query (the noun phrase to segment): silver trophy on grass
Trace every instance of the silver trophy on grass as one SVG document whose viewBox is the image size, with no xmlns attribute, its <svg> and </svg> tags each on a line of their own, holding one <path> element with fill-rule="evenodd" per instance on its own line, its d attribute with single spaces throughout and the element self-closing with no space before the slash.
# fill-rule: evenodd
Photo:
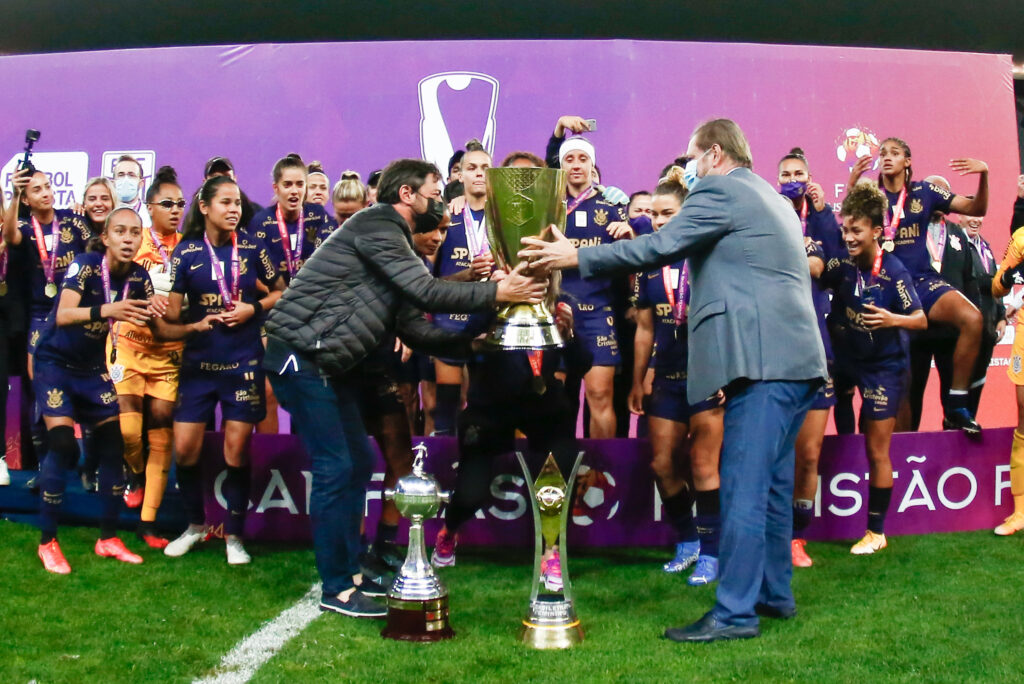
<svg viewBox="0 0 1024 684">
<path fill-rule="evenodd" d="M 428 561 L 425 551 L 423 521 L 435 516 L 441 504 L 449 502 L 449 493 L 441 491 L 438 482 L 424 471 L 423 462 L 427 452 L 426 445 L 420 444 L 413 448 L 416 453 L 413 464 L 413 472 L 399 479 L 394 489 L 385 490 L 384 499 L 394 500 L 399 512 L 410 521 L 407 556 L 387 593 L 388 616 L 386 626 L 381 633 L 384 638 L 408 641 L 429 642 L 452 638 L 454 634 L 449 622 L 448 592 Z"/>
<path fill-rule="evenodd" d="M 575 489 L 576 475 L 583 457 L 582 451 L 577 457 L 567 481 L 563 476 L 553 456 L 549 454 L 536 480 L 531 480 L 530 470 L 522 453 L 517 451 L 516 456 L 524 473 L 534 514 L 535 532 L 535 562 L 528 615 L 522 622 L 521 640 L 529 646 L 539 649 L 565 649 L 582 642 L 584 634 L 574 608 L 572 588 L 568 573 L 567 556 L 565 546 L 568 517 L 572 506 L 570 498 Z M 548 590 L 541 570 L 544 559 L 557 549 L 559 555 L 562 587 L 560 591 Z"/>
</svg>

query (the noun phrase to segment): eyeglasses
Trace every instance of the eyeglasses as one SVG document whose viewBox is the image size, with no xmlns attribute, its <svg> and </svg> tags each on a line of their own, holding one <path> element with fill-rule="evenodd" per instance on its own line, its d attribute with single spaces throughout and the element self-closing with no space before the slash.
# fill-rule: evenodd
<svg viewBox="0 0 1024 684">
<path fill-rule="evenodd" d="M 180 209 L 185 207 L 186 203 L 183 199 L 178 201 L 167 199 L 165 199 L 158 202 L 152 202 L 148 204 L 155 204 L 169 210 L 173 207 L 176 207 Z"/>
</svg>

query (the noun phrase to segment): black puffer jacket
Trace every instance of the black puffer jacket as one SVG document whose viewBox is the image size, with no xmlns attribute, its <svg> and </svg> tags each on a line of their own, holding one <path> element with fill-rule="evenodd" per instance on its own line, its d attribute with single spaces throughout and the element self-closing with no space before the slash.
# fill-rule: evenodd
<svg viewBox="0 0 1024 684">
<path fill-rule="evenodd" d="M 468 341 L 433 327 L 423 319 L 421 310 L 436 312 L 468 312 L 489 310 L 494 306 L 497 287 L 494 282 L 460 283 L 435 280 L 413 249 L 411 235 L 405 219 L 390 205 L 378 204 L 356 214 L 330 236 L 305 263 L 269 314 L 265 324 L 267 332 L 314 361 L 324 373 L 335 375 L 348 371 L 380 344 L 388 333 L 396 331 L 405 343 L 429 353 L 460 356 L 469 354 Z"/>
</svg>

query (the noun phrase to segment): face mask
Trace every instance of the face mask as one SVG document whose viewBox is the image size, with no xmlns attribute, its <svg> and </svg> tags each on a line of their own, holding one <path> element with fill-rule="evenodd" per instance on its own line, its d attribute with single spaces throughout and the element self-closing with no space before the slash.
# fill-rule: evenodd
<svg viewBox="0 0 1024 684">
<path fill-rule="evenodd" d="M 129 203 L 136 199 L 138 192 L 138 180 L 130 177 L 122 177 L 115 180 L 115 191 L 119 201 L 122 203 Z"/>
<path fill-rule="evenodd" d="M 691 160 L 685 165 L 683 172 L 684 180 L 686 183 L 688 191 L 692 192 L 695 188 L 700 178 L 697 176 L 697 167 L 698 161 L 708 154 L 711 150 L 709 149 L 699 157 Z"/>
<path fill-rule="evenodd" d="M 440 200 L 436 198 L 430 198 L 428 201 L 428 207 L 425 213 L 421 214 L 416 214 L 414 218 L 414 232 L 419 233 L 427 233 L 436 230 L 444 219 L 446 214 L 446 205 Z"/>
<path fill-rule="evenodd" d="M 779 190 L 780 194 L 790 199 L 797 199 L 803 196 L 806 191 L 807 183 L 799 181 L 791 181 L 780 185 Z"/>
</svg>

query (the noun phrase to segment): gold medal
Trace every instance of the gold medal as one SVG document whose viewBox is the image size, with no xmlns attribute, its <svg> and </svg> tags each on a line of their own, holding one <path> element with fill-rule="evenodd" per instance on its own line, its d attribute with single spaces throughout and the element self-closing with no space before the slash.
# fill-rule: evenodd
<svg viewBox="0 0 1024 684">
<path fill-rule="evenodd" d="M 891 240 L 885 240 L 882 245 L 883 250 L 890 253 L 894 251 L 894 242 Z"/>
<path fill-rule="evenodd" d="M 8 286 L 6 282 L 0 282 L 0 297 L 2 297 L 6 295 L 8 291 Z"/>
<path fill-rule="evenodd" d="M 53 298 L 56 296 L 58 289 L 54 283 L 51 282 L 46 284 L 44 291 L 45 296 L 49 298 Z"/>
</svg>

